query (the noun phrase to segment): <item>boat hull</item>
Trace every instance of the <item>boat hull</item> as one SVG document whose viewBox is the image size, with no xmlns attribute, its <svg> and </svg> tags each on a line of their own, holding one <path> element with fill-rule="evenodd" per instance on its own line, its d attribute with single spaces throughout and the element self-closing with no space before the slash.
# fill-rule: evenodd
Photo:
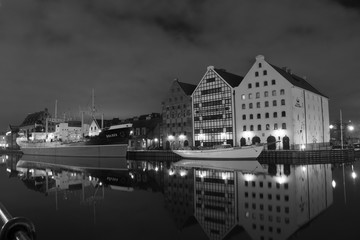
<svg viewBox="0 0 360 240">
<path fill-rule="evenodd" d="M 263 146 L 258 146 L 254 147 L 231 148 L 214 149 L 208 150 L 173 150 L 173 152 L 186 159 L 214 159 L 218 160 L 231 159 L 237 160 L 244 159 L 255 159 L 259 156 L 263 149 Z"/>
<path fill-rule="evenodd" d="M 21 146 L 21 150 L 24 155 L 31 155 L 50 156 L 54 156 L 77 157 L 126 157 L 127 149 L 127 144 L 100 145 L 86 145 L 82 144 L 76 145 L 58 145 L 50 146 L 52 145 L 41 146 L 41 144 L 33 145 L 29 144 L 26 146 Z"/>
</svg>

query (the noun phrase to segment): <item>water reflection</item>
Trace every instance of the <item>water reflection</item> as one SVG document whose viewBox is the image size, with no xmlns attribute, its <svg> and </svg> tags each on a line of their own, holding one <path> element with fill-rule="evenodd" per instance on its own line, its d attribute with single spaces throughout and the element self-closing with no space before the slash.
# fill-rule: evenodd
<svg viewBox="0 0 360 240">
<path fill-rule="evenodd" d="M 150 201 L 152 197 L 160 195 L 164 200 L 161 207 L 167 211 L 178 231 L 172 234 L 180 239 L 184 239 L 182 233 L 196 226 L 202 229 L 205 239 L 289 239 L 306 229 L 310 223 L 329 208 L 333 203 L 333 178 L 341 188 L 342 182 L 338 176 L 333 176 L 332 168 L 338 166 L 330 164 L 293 165 L 287 164 L 260 164 L 256 162 L 242 162 L 230 165 L 216 164 L 206 165 L 206 162 L 181 162 L 174 163 L 154 161 L 134 161 L 123 159 L 107 159 L 87 158 L 31 157 L 7 156 L 3 155 L 0 160 L 0 164 L 6 166 L 8 177 L 19 179 L 27 188 L 45 195 L 54 196 L 56 209 L 62 208 L 58 201 L 76 200 L 82 206 L 90 206 L 95 224 L 97 220 L 97 204 L 105 201 L 106 196 L 113 197 L 113 201 L 107 201 L 115 206 L 118 200 L 115 196 L 111 196 L 110 192 L 131 191 L 126 197 L 130 202 L 120 204 L 118 208 L 131 206 L 134 210 L 140 205 L 135 203 Z M 136 192 L 146 193 L 147 198 L 135 200 Z M 352 173 L 357 169 L 351 164 L 345 168 L 351 168 Z M 170 229 L 170 221 L 162 227 Z"/>
</svg>

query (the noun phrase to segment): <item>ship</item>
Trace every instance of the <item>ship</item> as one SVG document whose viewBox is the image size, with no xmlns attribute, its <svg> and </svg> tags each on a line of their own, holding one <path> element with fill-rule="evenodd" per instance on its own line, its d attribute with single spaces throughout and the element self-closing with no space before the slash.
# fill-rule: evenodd
<svg viewBox="0 0 360 240">
<path fill-rule="evenodd" d="M 65 134 L 40 132 L 40 133 L 35 132 L 28 136 L 25 134 L 20 135 L 16 140 L 16 141 L 24 155 L 56 156 L 73 157 L 126 157 L 132 124 L 128 123 L 129 124 L 118 124 L 102 130 L 98 135 L 90 137 L 82 137 L 82 133 L 71 134 L 69 133 Z"/>
</svg>

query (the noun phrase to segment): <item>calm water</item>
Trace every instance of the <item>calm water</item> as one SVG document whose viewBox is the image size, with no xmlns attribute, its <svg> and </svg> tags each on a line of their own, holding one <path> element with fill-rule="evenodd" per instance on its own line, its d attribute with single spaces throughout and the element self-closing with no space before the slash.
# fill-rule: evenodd
<svg viewBox="0 0 360 240">
<path fill-rule="evenodd" d="M 284 165 L 264 164 L 257 168 L 240 164 L 232 165 L 226 170 L 215 170 L 204 166 L 192 168 L 167 163 L 130 161 L 122 159 L 47 158 L 4 156 L 0 160 L 0 201 L 13 216 L 23 216 L 33 221 L 36 227 L 37 239 L 220 239 L 360 239 L 358 218 L 360 211 L 359 179 L 351 177 L 352 171 L 359 172 L 360 165 L 357 161 L 344 167 L 330 164 L 302 165 Z"/>
</svg>

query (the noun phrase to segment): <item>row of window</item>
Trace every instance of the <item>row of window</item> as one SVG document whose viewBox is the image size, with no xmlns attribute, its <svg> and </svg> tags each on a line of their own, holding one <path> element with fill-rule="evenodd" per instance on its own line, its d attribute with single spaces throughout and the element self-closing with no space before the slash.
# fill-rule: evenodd
<svg viewBox="0 0 360 240">
<path fill-rule="evenodd" d="M 172 125 L 169 124 L 171 123 L 167 123 L 167 127 L 169 128 L 170 126 L 175 127 L 176 127 L 176 125 L 179 127 L 183 126 L 186 127 L 186 122 L 180 123 L 182 122 L 179 123 L 175 124 L 177 123 L 172 123 Z"/>
<path fill-rule="evenodd" d="M 258 183 L 260 188 L 262 188 L 264 185 L 263 181 L 259 181 Z M 250 182 L 249 181 L 245 181 L 244 183 L 245 187 L 246 187 L 250 186 Z M 252 187 L 256 187 L 256 181 L 251 181 L 251 185 Z M 284 189 L 288 189 L 289 186 L 288 183 L 284 183 Z M 272 188 L 272 182 L 268 182 L 268 188 Z M 281 185 L 280 183 L 276 183 L 276 188 L 279 189 Z"/>
<path fill-rule="evenodd" d="M 284 207 L 284 212 L 288 214 L 290 212 L 290 208 L 288 207 Z M 276 208 L 275 208 L 277 213 L 280 213 L 281 211 L 281 206 L 276 206 Z M 273 211 L 273 207 L 272 205 L 268 205 L 268 211 L 271 212 Z M 255 210 L 256 210 L 257 206 L 256 203 L 252 203 L 252 209 Z M 244 205 L 245 209 L 248 209 L 249 207 L 249 203 L 247 202 L 246 201 Z M 263 204 L 259 204 L 259 208 L 260 210 L 264 210 L 264 206 Z M 269 195 L 271 195 L 270 193 Z"/>
<path fill-rule="evenodd" d="M 278 117 L 278 113 L 277 112 L 273 112 L 273 118 L 277 118 Z M 286 112 L 284 111 L 281 112 L 281 117 L 286 117 Z M 247 119 L 247 115 L 245 114 L 242 115 L 242 120 L 246 120 Z M 249 114 L 249 119 L 251 119 L 249 120 L 254 119 L 254 114 Z M 261 114 L 259 113 L 257 114 L 256 115 L 257 119 L 261 119 Z M 266 119 L 270 117 L 270 114 L 269 113 L 265 113 L 265 117 Z"/>
<path fill-rule="evenodd" d="M 289 202 L 289 196 L 287 195 L 284 196 L 284 201 L 287 202 Z M 281 200 L 281 198 L 280 194 L 276 194 L 276 200 L 279 201 Z M 260 199 L 264 199 L 264 195 L 263 193 L 259 193 L 259 197 Z M 247 192 L 244 193 L 245 198 L 249 198 L 249 193 Z M 268 200 L 272 200 L 272 196 L 273 196 L 272 194 L 268 194 Z M 256 194 L 254 191 L 252 194 L 252 198 L 255 199 L 256 199 Z M 272 211 L 272 207 L 271 205 L 267 206 L 269 207 L 268 210 L 271 211 Z M 263 206 L 264 205 L 260 204 L 260 210 L 263 210 Z"/>
<path fill-rule="evenodd" d="M 257 131 L 261 131 L 262 129 L 262 125 L 260 124 L 258 125 L 257 126 Z M 270 124 L 266 124 L 265 126 L 265 130 L 271 130 L 270 128 Z M 276 122 L 273 127 L 274 130 L 278 130 L 279 128 L 278 129 L 278 125 Z M 282 129 L 286 129 L 286 123 L 282 123 L 281 127 Z M 250 125 L 249 131 L 254 131 L 254 125 Z M 245 124 L 243 127 L 243 131 L 247 131 L 247 127 Z"/>
<path fill-rule="evenodd" d="M 280 103 L 282 107 L 283 106 L 285 105 L 285 99 L 281 99 Z M 273 100 L 272 102 L 272 106 L 275 106 L 273 107 L 277 106 L 277 100 Z M 265 101 L 264 103 L 264 107 L 269 107 L 270 105 L 269 106 L 269 101 Z M 256 103 L 256 108 L 261 108 L 261 103 L 259 102 Z M 253 103 L 249 103 L 249 109 L 253 109 Z M 242 104 L 242 109 L 246 109 L 246 104 Z"/>
<path fill-rule="evenodd" d="M 256 92 L 255 94 L 255 98 L 257 99 L 261 97 L 261 96 L 260 92 Z M 273 96 L 277 96 L 277 92 L 276 90 L 272 90 L 271 95 Z M 265 97 L 269 97 L 269 93 L 268 91 L 264 91 L 263 96 Z M 249 93 L 248 95 L 248 99 L 252 99 L 253 97 L 253 93 Z M 280 95 L 285 95 L 285 90 L 283 89 L 280 90 Z M 244 94 L 242 94 L 241 97 L 242 100 L 245 100 L 246 99 L 246 95 Z"/>
<path fill-rule="evenodd" d="M 256 71 L 255 73 L 255 77 L 258 77 L 259 75 L 259 71 Z M 266 76 L 267 74 L 267 70 L 263 70 L 263 75 Z M 274 85 L 275 84 L 275 80 L 271 80 L 274 81 Z"/>
<path fill-rule="evenodd" d="M 166 107 L 166 109 L 168 112 L 171 108 L 173 110 L 177 109 L 181 109 L 183 107 L 185 110 L 187 107 L 187 106 L 185 103 L 184 105 L 172 106 L 171 107 L 169 106 Z"/>
</svg>

